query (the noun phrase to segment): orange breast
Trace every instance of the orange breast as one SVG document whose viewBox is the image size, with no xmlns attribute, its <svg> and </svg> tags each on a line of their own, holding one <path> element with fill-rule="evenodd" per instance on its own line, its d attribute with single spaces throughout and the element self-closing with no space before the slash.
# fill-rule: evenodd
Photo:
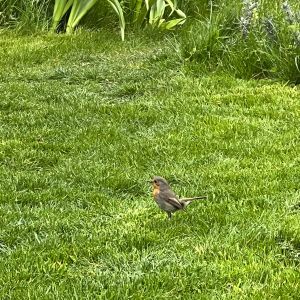
<svg viewBox="0 0 300 300">
<path fill-rule="evenodd" d="M 154 187 L 153 192 L 152 190 L 152 194 L 154 198 L 158 195 L 160 191 L 158 187 Z"/>
</svg>

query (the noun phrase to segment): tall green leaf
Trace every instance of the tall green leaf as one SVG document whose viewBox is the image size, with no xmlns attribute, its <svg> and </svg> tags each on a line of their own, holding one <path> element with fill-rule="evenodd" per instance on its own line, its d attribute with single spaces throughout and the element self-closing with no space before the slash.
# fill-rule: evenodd
<svg viewBox="0 0 300 300">
<path fill-rule="evenodd" d="M 185 19 L 173 19 L 169 21 L 164 23 L 159 27 L 163 29 L 169 30 L 173 29 L 175 26 L 183 24 L 185 21 Z"/>
<path fill-rule="evenodd" d="M 72 0 L 74 1 L 68 21 L 67 25 L 67 29 L 66 31 L 67 33 L 71 33 L 73 32 L 75 27 L 77 26 L 79 22 L 86 14 L 97 1 L 98 0 Z"/>
<path fill-rule="evenodd" d="M 165 1 L 163 0 L 157 0 L 155 4 L 151 7 L 149 18 L 149 23 L 152 25 L 158 24 L 158 26 L 160 22 L 161 24 L 161 20 L 163 17 L 166 5 Z"/>
<path fill-rule="evenodd" d="M 134 12 L 133 17 L 133 22 L 136 22 L 138 18 L 138 17 L 140 14 L 142 7 L 143 0 L 136 0 L 135 5 L 133 8 L 134 11 L 133 14 Z"/>
<path fill-rule="evenodd" d="M 123 12 L 123 10 L 118 0 L 108 0 L 108 1 L 111 5 L 117 14 L 119 18 L 119 22 L 121 33 L 121 37 L 122 41 L 124 41 L 125 35 L 125 28 L 126 24 Z"/>
<path fill-rule="evenodd" d="M 74 0 L 56 0 L 55 3 L 53 13 L 53 19 L 52 30 L 55 31 L 58 25 L 62 18 L 68 10 L 72 5 Z"/>
<path fill-rule="evenodd" d="M 137 26 L 142 27 L 147 21 L 148 23 L 147 16 L 149 15 L 150 9 L 154 4 L 156 0 L 145 0 L 145 2 L 142 6 L 139 12 L 134 21 L 134 22 Z"/>
</svg>

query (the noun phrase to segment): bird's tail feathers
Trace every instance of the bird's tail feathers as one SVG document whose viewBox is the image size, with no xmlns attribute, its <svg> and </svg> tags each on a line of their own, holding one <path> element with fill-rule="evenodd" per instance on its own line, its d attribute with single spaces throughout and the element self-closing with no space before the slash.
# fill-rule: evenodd
<svg viewBox="0 0 300 300">
<path fill-rule="evenodd" d="M 200 197 L 184 198 L 180 199 L 180 201 L 183 205 L 183 209 L 184 209 L 191 203 L 195 200 L 207 199 L 209 197 L 207 196 L 198 196 Z"/>
<path fill-rule="evenodd" d="M 207 196 L 197 196 L 199 197 L 185 198 L 181 198 L 180 201 L 187 202 L 191 202 L 195 200 L 207 199 L 209 197 Z"/>
</svg>

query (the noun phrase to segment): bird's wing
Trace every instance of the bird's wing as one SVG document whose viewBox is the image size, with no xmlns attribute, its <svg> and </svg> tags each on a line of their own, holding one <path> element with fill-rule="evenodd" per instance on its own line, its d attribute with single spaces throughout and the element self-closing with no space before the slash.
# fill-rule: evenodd
<svg viewBox="0 0 300 300">
<path fill-rule="evenodd" d="M 166 201 L 167 202 L 175 207 L 179 209 L 182 209 L 183 207 L 183 206 L 179 201 L 178 199 L 170 197 L 171 198 L 167 198 Z"/>
</svg>

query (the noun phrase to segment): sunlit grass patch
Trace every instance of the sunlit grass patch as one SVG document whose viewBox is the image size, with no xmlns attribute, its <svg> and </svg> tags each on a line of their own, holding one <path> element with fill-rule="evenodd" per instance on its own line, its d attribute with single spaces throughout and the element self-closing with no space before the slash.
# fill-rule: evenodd
<svg viewBox="0 0 300 300">
<path fill-rule="evenodd" d="M 164 299 L 261 298 L 296 298 L 299 293 L 298 195 L 299 179 L 298 139 L 299 135 L 299 89 L 270 81 L 246 81 L 220 74 L 196 76 L 189 72 L 185 63 L 172 54 L 171 44 L 163 39 L 149 42 L 138 38 L 121 43 L 116 35 L 88 33 L 65 38 L 44 36 L 28 37 L 0 36 L 0 43 L 6 45 L 0 64 L 0 137 L 0 285 L 0 297 L 13 299 L 36 298 L 62 299 L 75 297 L 91 299 L 158 298 Z M 193 203 L 186 212 L 178 213 L 169 222 L 153 201 L 147 181 L 154 175 L 165 176 L 179 195 L 190 196 L 207 193 L 209 201 Z M 47 50 L 31 51 L 38 44 Z M 37 59 L 40 52 L 44 59 Z"/>
</svg>

